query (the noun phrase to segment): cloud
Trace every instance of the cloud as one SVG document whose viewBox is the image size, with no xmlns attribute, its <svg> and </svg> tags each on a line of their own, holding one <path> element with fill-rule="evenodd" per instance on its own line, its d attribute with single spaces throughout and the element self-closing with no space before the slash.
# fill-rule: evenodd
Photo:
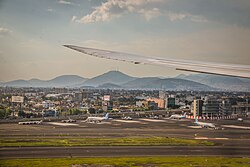
<svg viewBox="0 0 250 167">
<path fill-rule="evenodd" d="M 69 1 L 64 0 L 61 0 L 57 1 L 58 3 L 66 5 L 72 5 L 73 3 Z"/>
<path fill-rule="evenodd" d="M 108 0 L 108 1 L 99 6 L 94 8 L 93 12 L 84 16 L 80 19 L 75 19 L 77 18 L 73 16 L 71 20 L 76 22 L 85 24 L 97 22 L 104 22 L 109 21 L 113 19 L 121 17 L 122 15 L 130 13 L 137 14 L 141 15 L 143 17 L 148 21 L 154 18 L 158 17 L 163 16 L 167 17 L 170 21 L 178 21 L 187 20 L 193 22 L 206 22 L 208 21 L 205 17 L 197 15 L 194 15 L 187 12 L 183 12 L 177 13 L 170 11 L 166 11 L 165 9 L 161 9 L 154 6 L 158 6 L 162 4 L 166 5 L 168 1 L 158 0 Z"/>
<path fill-rule="evenodd" d="M 191 21 L 196 22 L 208 22 L 208 21 L 205 17 L 197 15 L 188 15 L 188 17 Z"/>
<path fill-rule="evenodd" d="M 162 15 L 162 14 L 158 8 L 152 8 L 154 9 L 145 10 L 147 9 L 142 9 L 137 13 L 139 13 L 143 16 L 145 16 L 143 17 L 147 20 L 151 20 L 151 19 Z"/>
<path fill-rule="evenodd" d="M 49 12 L 54 12 L 55 10 L 49 7 L 47 10 Z"/>
<path fill-rule="evenodd" d="M 11 34 L 12 32 L 12 31 L 4 27 L 0 27 L 0 37 L 6 36 Z"/>
<path fill-rule="evenodd" d="M 168 11 L 167 16 L 170 20 L 170 21 L 174 21 L 187 20 L 194 22 L 208 22 L 208 21 L 205 17 L 196 15 L 194 15 L 187 13 L 179 13 L 169 12 Z"/>
<path fill-rule="evenodd" d="M 169 12 L 167 16 L 168 16 L 171 21 L 182 20 L 186 18 L 188 16 L 186 14 L 176 13 Z"/>
<path fill-rule="evenodd" d="M 74 22 L 77 18 L 77 16 L 72 16 L 71 22 Z"/>
<path fill-rule="evenodd" d="M 139 13 L 144 14 L 145 18 L 148 19 L 153 18 L 151 17 L 157 13 L 156 8 L 153 9 L 148 11 L 144 10 L 142 10 L 145 5 L 154 3 L 163 1 L 161 0 L 114 0 L 108 0 L 107 2 L 103 3 L 101 4 L 103 5 L 94 8 L 95 10 L 91 13 L 86 15 L 79 20 L 75 20 L 80 23 L 84 23 L 103 22 L 112 20 L 112 19 L 121 17 L 123 13 L 138 13 L 138 11 L 140 11 Z"/>
</svg>

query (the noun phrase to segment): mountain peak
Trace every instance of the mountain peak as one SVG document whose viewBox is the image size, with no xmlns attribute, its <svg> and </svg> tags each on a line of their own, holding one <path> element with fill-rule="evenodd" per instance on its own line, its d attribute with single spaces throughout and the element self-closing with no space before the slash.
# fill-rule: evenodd
<svg viewBox="0 0 250 167">
<path fill-rule="evenodd" d="M 135 78 L 123 73 L 119 71 L 115 71 L 111 70 L 113 71 L 109 71 L 103 74 L 88 80 L 85 82 L 84 82 L 83 86 L 90 86 L 88 85 L 97 86 L 102 85 L 106 83 L 114 84 L 119 85 L 135 79 Z"/>
<path fill-rule="evenodd" d="M 122 72 L 116 70 L 113 70 L 109 71 L 101 75 L 124 75 L 128 76 L 128 75 Z"/>
<path fill-rule="evenodd" d="M 178 75 L 174 78 L 178 78 L 182 79 L 188 76 L 184 74 L 180 74 Z"/>
</svg>

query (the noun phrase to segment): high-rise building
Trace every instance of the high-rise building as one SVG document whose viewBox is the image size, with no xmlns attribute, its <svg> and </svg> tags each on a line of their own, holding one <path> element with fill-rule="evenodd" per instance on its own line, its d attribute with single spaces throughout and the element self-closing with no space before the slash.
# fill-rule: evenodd
<svg viewBox="0 0 250 167">
<path fill-rule="evenodd" d="M 109 95 L 104 95 L 103 97 L 102 108 L 104 111 L 113 110 L 113 102 L 111 100 L 111 96 Z"/>
<path fill-rule="evenodd" d="M 220 105 L 219 113 L 222 117 L 223 116 L 231 115 L 233 110 L 232 111 L 232 106 L 230 100 L 228 99 L 223 99 Z"/>
<path fill-rule="evenodd" d="M 166 98 L 166 108 L 174 108 L 176 104 L 175 103 L 176 99 L 173 97 L 170 97 Z"/>
<path fill-rule="evenodd" d="M 208 116 L 219 116 L 219 102 L 216 98 L 212 97 L 206 97 L 203 104 L 202 109 L 202 114 Z"/>
<path fill-rule="evenodd" d="M 202 116 L 202 111 L 203 101 L 200 99 L 195 99 L 193 103 L 193 113 L 194 117 L 198 116 Z"/>
</svg>

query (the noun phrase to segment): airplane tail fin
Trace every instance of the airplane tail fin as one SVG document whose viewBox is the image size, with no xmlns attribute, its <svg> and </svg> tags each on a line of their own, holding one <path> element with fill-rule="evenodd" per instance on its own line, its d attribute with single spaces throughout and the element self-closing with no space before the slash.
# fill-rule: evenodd
<svg viewBox="0 0 250 167">
<path fill-rule="evenodd" d="M 105 118 L 106 119 L 110 118 L 109 117 L 109 113 L 106 113 Z"/>
<path fill-rule="evenodd" d="M 195 123 L 198 123 L 198 119 L 196 117 L 195 119 Z"/>
</svg>

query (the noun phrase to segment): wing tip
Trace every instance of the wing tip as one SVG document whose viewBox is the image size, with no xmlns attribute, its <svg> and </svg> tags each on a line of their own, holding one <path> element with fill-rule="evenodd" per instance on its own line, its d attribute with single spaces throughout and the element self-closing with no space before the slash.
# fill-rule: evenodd
<svg viewBox="0 0 250 167">
<path fill-rule="evenodd" d="M 68 48 L 69 48 L 73 45 L 61 45 Z"/>
</svg>

